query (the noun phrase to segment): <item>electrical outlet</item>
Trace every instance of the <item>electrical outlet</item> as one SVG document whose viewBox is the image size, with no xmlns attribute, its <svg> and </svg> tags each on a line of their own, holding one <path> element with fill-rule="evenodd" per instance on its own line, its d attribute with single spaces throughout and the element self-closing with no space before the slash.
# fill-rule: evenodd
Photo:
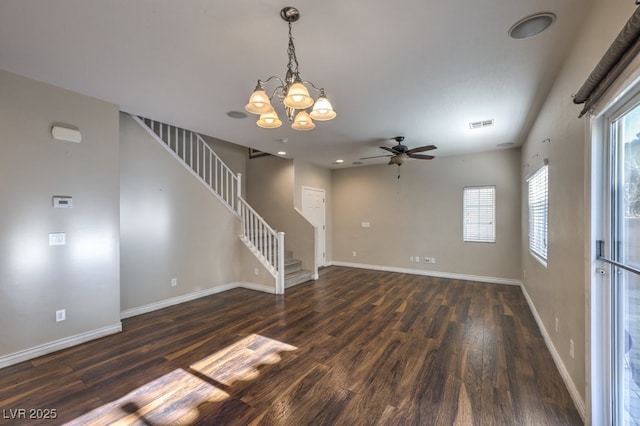
<svg viewBox="0 0 640 426">
<path fill-rule="evenodd" d="M 353 251 L 352 256 L 355 257 L 356 257 L 356 251 Z"/>
<path fill-rule="evenodd" d="M 559 321 L 558 317 L 555 317 L 555 329 L 556 333 L 559 332 Z"/>
<path fill-rule="evenodd" d="M 436 263 L 436 258 L 431 258 L 431 263 L 434 264 Z"/>
<path fill-rule="evenodd" d="M 414 262 L 414 257 L 412 256 L 410 256 L 409 259 L 410 262 Z"/>
<path fill-rule="evenodd" d="M 570 354 L 571 358 L 575 358 L 575 353 L 574 342 L 571 338 L 569 342 L 570 344 Z"/>
<path fill-rule="evenodd" d="M 171 281 L 171 287 L 176 287 L 177 285 L 177 278 L 172 278 Z"/>
<path fill-rule="evenodd" d="M 56 322 L 66 321 L 66 310 L 64 309 L 60 310 L 58 310 L 55 312 Z"/>
<path fill-rule="evenodd" d="M 427 257 L 425 257 L 425 262 L 427 263 L 431 263 L 431 258 Z"/>
</svg>

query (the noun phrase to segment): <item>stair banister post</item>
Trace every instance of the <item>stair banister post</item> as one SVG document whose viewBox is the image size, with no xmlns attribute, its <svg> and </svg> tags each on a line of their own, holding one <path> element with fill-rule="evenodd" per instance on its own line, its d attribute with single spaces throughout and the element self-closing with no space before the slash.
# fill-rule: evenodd
<svg viewBox="0 0 640 426">
<path fill-rule="evenodd" d="M 278 254 L 277 252 L 278 260 L 278 275 L 276 287 L 276 294 L 284 294 L 285 286 L 285 279 L 284 256 L 284 242 L 285 232 L 277 232 L 278 240 Z"/>
<path fill-rule="evenodd" d="M 237 208 L 238 214 L 241 214 L 240 206 L 240 202 L 242 185 L 242 175 L 241 173 L 237 173 L 237 177 L 236 182 L 237 186 L 236 189 L 236 193 L 235 200 Z"/>
</svg>

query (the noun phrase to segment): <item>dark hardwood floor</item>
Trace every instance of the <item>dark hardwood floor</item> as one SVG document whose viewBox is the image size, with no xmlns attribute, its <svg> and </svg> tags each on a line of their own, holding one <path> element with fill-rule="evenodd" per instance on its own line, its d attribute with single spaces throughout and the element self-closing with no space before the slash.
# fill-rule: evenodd
<svg viewBox="0 0 640 426">
<path fill-rule="evenodd" d="M 116 424 L 167 425 L 171 424 L 280 425 L 568 425 L 582 424 L 519 287 L 336 267 L 323 269 L 319 280 L 288 289 L 285 297 L 238 289 L 124 320 L 124 332 L 0 370 L 0 422 L 20 424 Z M 16 419 L 24 408 L 26 417 L 56 414 L 55 420 Z"/>
</svg>

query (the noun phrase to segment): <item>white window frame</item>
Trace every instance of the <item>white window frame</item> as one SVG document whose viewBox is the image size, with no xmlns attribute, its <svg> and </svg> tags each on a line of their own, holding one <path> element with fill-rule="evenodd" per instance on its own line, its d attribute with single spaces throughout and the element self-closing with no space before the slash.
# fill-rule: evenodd
<svg viewBox="0 0 640 426">
<path fill-rule="evenodd" d="M 496 186 L 474 186 L 474 187 L 463 187 L 463 242 L 492 243 L 496 242 Z"/>
<path fill-rule="evenodd" d="M 549 198 L 548 183 L 549 179 L 548 172 L 548 165 L 545 159 L 545 164 L 542 166 L 527 179 L 528 189 L 528 242 L 529 252 L 539 261 L 545 266 L 547 265 L 548 247 L 548 224 Z"/>
</svg>

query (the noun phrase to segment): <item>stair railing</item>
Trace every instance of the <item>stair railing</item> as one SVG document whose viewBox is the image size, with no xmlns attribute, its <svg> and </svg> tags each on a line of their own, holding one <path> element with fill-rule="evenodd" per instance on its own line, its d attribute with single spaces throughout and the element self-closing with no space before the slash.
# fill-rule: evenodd
<svg viewBox="0 0 640 426">
<path fill-rule="evenodd" d="M 198 133 L 171 125 L 146 118 L 133 116 L 140 124 L 163 142 L 166 148 L 180 161 L 228 207 L 235 213 L 239 215 L 239 198 L 241 194 L 241 174 L 237 175 L 227 166 Z"/>
<path fill-rule="evenodd" d="M 241 239 L 251 248 L 255 250 L 257 257 L 263 261 L 261 262 L 277 277 L 276 294 L 284 294 L 284 232 L 278 232 L 271 228 L 263 218 L 241 197 L 239 199 L 240 213 L 242 224 Z"/>
<path fill-rule="evenodd" d="M 244 243 L 248 245 L 261 262 L 276 278 L 276 294 L 284 294 L 284 233 L 273 230 L 264 220 L 241 196 L 241 174 L 234 174 L 198 133 L 146 118 L 131 115 L 133 119 L 139 123 L 151 136 L 159 142 L 217 197 L 233 212 L 240 217 L 242 231 L 240 236 Z"/>
</svg>

